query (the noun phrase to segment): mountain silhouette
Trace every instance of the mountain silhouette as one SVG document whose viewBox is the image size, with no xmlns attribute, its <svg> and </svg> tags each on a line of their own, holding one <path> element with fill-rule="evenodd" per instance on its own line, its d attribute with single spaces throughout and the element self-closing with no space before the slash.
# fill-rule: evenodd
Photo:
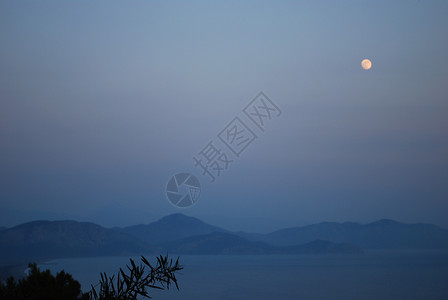
<svg viewBox="0 0 448 300">
<path fill-rule="evenodd" d="M 256 242 L 247 240 L 234 234 L 223 232 L 216 232 L 209 234 L 196 236 L 165 244 L 163 247 L 166 251 L 173 253 L 196 254 L 303 254 L 332 253 L 362 253 L 363 251 L 359 247 L 347 244 L 337 244 L 326 241 L 318 240 L 302 245 L 283 247 L 274 246 L 261 242 Z"/>
<path fill-rule="evenodd" d="M 278 230 L 267 234 L 252 234 L 239 232 L 238 235 L 253 241 L 262 241 L 272 245 L 283 246 L 302 244 L 318 239 L 326 240 L 338 243 L 348 243 L 357 245 L 364 249 L 448 249 L 448 230 L 429 224 L 404 224 L 392 220 L 384 219 L 379 221 L 364 225 L 358 223 L 348 222 L 343 223 L 327 222 L 307 226 L 290 228 Z"/>
<path fill-rule="evenodd" d="M 342 223 L 326 222 L 307 226 L 283 229 L 266 234 L 252 234 L 241 232 L 235 233 L 206 223 L 196 218 L 177 213 L 164 217 L 157 221 L 146 225 L 139 225 L 122 228 L 105 228 L 94 223 L 70 221 L 34 221 L 0 231 L 0 263 L 7 263 L 70 257 L 117 255 L 135 255 L 168 252 L 176 254 L 276 254 L 321 253 L 358 253 L 365 249 L 448 249 L 448 230 L 430 224 L 405 224 L 389 220 L 382 220 L 364 225 L 350 222 Z"/>
<path fill-rule="evenodd" d="M 150 253 L 154 250 L 140 240 L 132 236 L 115 229 L 108 229 L 92 223 L 71 221 L 32 221 L 0 232 L 0 262 L 5 262 L 18 261 L 26 259 L 39 259 L 107 255 L 124 255 L 142 252 Z"/>
<path fill-rule="evenodd" d="M 144 241 L 150 245 L 159 245 L 159 244 L 177 240 L 193 236 L 206 234 L 214 232 L 226 232 L 226 230 L 206 223 L 196 218 L 177 213 L 166 216 L 155 222 L 145 225 L 130 226 L 123 229 L 123 231 L 136 237 Z"/>
</svg>

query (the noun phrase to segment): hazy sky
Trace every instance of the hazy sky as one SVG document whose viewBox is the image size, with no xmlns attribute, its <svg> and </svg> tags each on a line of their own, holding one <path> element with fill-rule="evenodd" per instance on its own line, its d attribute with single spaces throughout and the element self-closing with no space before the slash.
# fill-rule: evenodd
<svg viewBox="0 0 448 300">
<path fill-rule="evenodd" d="M 95 219 L 105 225 L 149 222 L 170 213 L 181 212 L 227 228 L 260 231 L 323 221 L 355 221 L 364 223 L 388 217 L 405 222 L 428 222 L 448 227 L 448 73 L 446 61 L 448 50 L 448 1 L 243 1 L 207 2 L 163 1 L 0 1 L 0 225 L 10 226 L 36 218 L 59 218 Z M 210 140 L 217 141 L 217 135 L 261 90 L 283 110 L 244 152 L 213 184 L 194 164 L 193 158 Z M 165 197 L 165 184 L 177 172 L 191 172 L 201 181 L 202 193 L 196 206 L 181 210 L 172 206 Z M 366 57 L 372 59 L 373 69 L 364 72 L 360 63 Z"/>
</svg>

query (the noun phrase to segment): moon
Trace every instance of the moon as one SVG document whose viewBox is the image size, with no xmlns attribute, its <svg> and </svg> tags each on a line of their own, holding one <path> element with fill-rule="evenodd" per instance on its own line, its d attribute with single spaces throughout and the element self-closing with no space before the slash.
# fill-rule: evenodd
<svg viewBox="0 0 448 300">
<path fill-rule="evenodd" d="M 362 68 L 365 70 L 369 70 L 372 66 L 372 62 L 368 59 L 363 59 L 361 63 Z"/>
</svg>

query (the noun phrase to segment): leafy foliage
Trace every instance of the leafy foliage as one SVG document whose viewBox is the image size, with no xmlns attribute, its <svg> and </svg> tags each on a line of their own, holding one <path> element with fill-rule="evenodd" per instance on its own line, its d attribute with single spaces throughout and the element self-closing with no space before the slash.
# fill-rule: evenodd
<svg viewBox="0 0 448 300">
<path fill-rule="evenodd" d="M 172 283 L 179 289 L 176 277 L 174 273 L 183 269 L 179 262 L 179 257 L 175 262 L 167 256 L 160 255 L 157 259 L 157 265 L 153 267 L 145 257 L 141 257 L 142 264 L 137 266 L 131 258 L 130 261 L 131 265 L 126 266 L 129 272 L 127 275 L 121 268 L 117 275 L 108 277 L 106 273 L 101 273 L 98 292 L 93 285 L 89 294 L 91 300 L 113 300 L 136 299 L 140 296 L 151 298 L 148 293 L 147 288 L 162 289 L 169 289 Z M 145 271 L 149 268 L 149 272 Z"/>
<path fill-rule="evenodd" d="M 62 271 L 53 276 L 49 270 L 44 271 L 40 271 L 35 263 L 29 265 L 30 270 L 27 277 L 16 282 L 13 277 L 9 278 L 6 283 L 0 283 L 0 299 L 5 300 L 36 300 L 34 299 L 57 300 L 61 299 L 68 300 L 135 300 L 139 296 L 150 298 L 147 289 L 168 289 L 173 284 L 179 289 L 175 273 L 183 269 L 179 262 L 179 258 L 174 261 L 166 256 L 159 255 L 156 265 L 152 266 L 146 258 L 142 256 L 141 259 L 142 263 L 138 266 L 131 258 L 126 272 L 122 269 L 115 275 L 108 277 L 106 273 L 101 273 L 101 278 L 99 282 L 96 286 L 92 286 L 91 291 L 87 293 L 82 293 L 80 283 L 74 279 L 71 275 Z"/>
<path fill-rule="evenodd" d="M 89 294 L 81 294 L 81 287 L 78 281 L 74 280 L 71 275 L 62 271 L 53 276 L 49 270 L 44 271 L 40 271 L 36 264 L 29 264 L 29 272 L 27 277 L 16 282 L 11 276 L 7 281 L 6 284 L 0 283 L 0 299 L 8 300 L 12 299 L 16 300 L 25 299 L 29 300 L 40 299 L 46 299 L 50 300 L 55 299 L 66 299 L 68 300 L 89 299 Z"/>
</svg>

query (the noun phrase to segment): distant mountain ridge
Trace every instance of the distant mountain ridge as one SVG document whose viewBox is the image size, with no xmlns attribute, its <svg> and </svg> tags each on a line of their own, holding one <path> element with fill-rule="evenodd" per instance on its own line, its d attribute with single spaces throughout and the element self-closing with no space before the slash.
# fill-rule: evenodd
<svg viewBox="0 0 448 300">
<path fill-rule="evenodd" d="M 429 224 L 404 224 L 392 220 L 385 219 L 364 225 L 358 223 L 348 222 L 343 223 L 325 222 L 308 226 L 288 228 L 279 230 L 266 234 L 252 234 L 241 232 L 237 235 L 253 241 L 262 241 L 273 245 L 282 246 L 286 246 L 306 243 L 318 239 L 326 240 L 338 243 L 348 243 L 357 245 L 364 249 L 448 249 L 448 230 Z"/>
<path fill-rule="evenodd" d="M 122 228 L 105 228 L 94 223 L 70 221 L 34 221 L 0 231 L 0 263 L 9 263 L 16 261 L 87 256 L 122 255 L 166 253 L 183 254 L 287 254 L 310 253 L 360 253 L 364 249 L 448 249 L 448 230 L 430 224 L 403 224 L 388 219 L 364 225 L 349 222 L 343 223 L 332 223 L 328 222 L 307 226 L 283 229 L 266 234 L 252 234 L 241 232 L 235 233 L 206 223 L 196 218 L 178 214 L 173 214 L 146 225 L 139 225 Z"/>
<path fill-rule="evenodd" d="M 164 217 L 157 221 L 146 225 L 136 225 L 123 228 L 123 231 L 136 237 L 138 237 L 150 245 L 156 245 L 193 236 L 207 234 L 214 232 L 227 232 L 226 230 L 206 223 L 196 218 L 184 215 L 179 213 L 175 213 Z"/>
<path fill-rule="evenodd" d="M 30 258 L 43 259 L 52 258 L 107 255 L 119 255 L 135 253 L 141 251 L 150 252 L 154 250 L 139 239 L 115 229 L 108 229 L 93 223 L 72 221 L 33 221 L 0 232 L 0 262 L 4 262 L 6 257 L 15 260 L 20 260 Z"/>
<path fill-rule="evenodd" d="M 336 244 L 328 241 L 318 240 L 302 245 L 284 247 L 274 246 L 261 242 L 250 241 L 236 235 L 224 232 L 214 232 L 209 234 L 190 237 L 177 241 L 165 244 L 163 248 L 172 253 L 197 254 L 283 254 L 302 254 L 335 253 L 362 253 L 363 251 L 359 247 L 342 243 Z"/>
</svg>

